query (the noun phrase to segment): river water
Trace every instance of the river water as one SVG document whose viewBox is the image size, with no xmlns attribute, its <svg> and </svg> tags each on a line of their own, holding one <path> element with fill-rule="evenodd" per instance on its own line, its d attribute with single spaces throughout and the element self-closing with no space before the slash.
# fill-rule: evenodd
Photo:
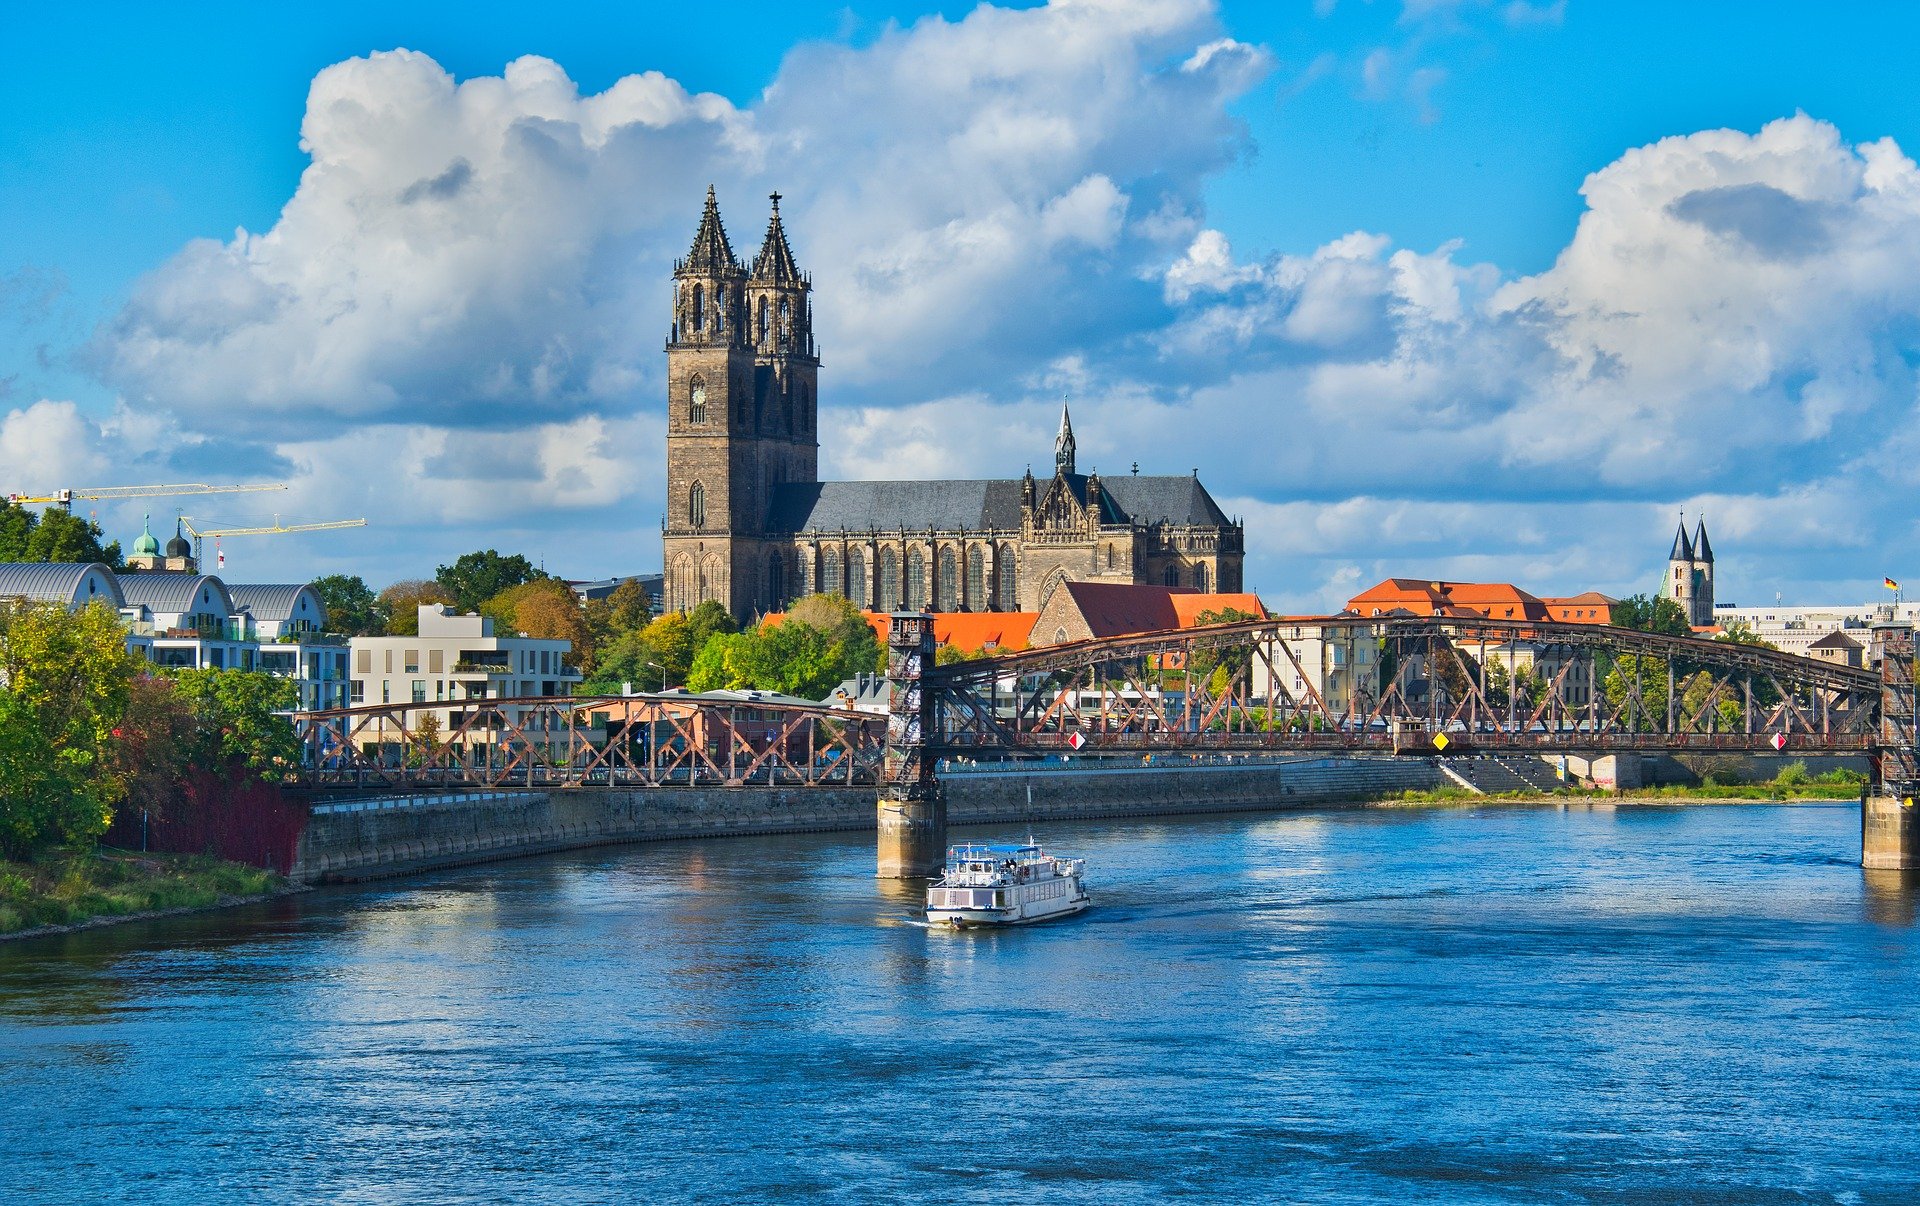
<svg viewBox="0 0 1920 1206">
<path fill-rule="evenodd" d="M 0 1201 L 773 1201 L 1108 1202 L 1150 1200 L 1638 1201 L 1910 1201 L 1920 1194 L 1920 930 L 1920 888 L 1857 868 L 1858 813 L 1851 805 L 1355 811 L 1058 824 L 1041 836 L 1090 860 L 1096 909 L 1078 919 L 1010 932 L 937 933 L 910 924 L 911 900 L 871 878 L 871 840 L 851 834 L 700 841 L 597 849 L 300 896 L 261 906 L 0 946 Z"/>
</svg>

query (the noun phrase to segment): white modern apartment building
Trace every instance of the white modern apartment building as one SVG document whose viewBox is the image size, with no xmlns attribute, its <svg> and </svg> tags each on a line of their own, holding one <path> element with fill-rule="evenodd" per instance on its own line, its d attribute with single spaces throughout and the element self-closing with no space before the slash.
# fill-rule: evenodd
<svg viewBox="0 0 1920 1206">
<path fill-rule="evenodd" d="M 1834 632 L 1842 632 L 1865 648 L 1872 645 L 1871 627 L 1877 623 L 1900 622 L 1920 625 L 1920 603 L 1897 603 L 1809 606 L 1784 606 L 1742 607 L 1718 604 L 1713 613 L 1715 621 L 1723 628 L 1735 622 L 1745 623 L 1761 639 L 1782 650 L 1803 656 L 1817 656 L 1812 647 Z"/>
<path fill-rule="evenodd" d="M 457 615 L 444 605 L 431 604 L 418 607 L 418 635 L 351 638 L 351 695 L 354 705 L 367 705 L 564 696 L 571 695 L 583 676 L 564 661 L 573 649 L 570 640 L 495 635 L 493 619 L 475 614 Z"/>
</svg>

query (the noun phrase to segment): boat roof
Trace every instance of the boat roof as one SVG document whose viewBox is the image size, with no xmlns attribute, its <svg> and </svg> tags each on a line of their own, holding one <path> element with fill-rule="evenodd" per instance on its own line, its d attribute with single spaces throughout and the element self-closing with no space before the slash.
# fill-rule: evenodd
<svg viewBox="0 0 1920 1206">
<path fill-rule="evenodd" d="M 949 852 L 949 857 L 987 854 L 991 855 L 1028 853 L 1041 851 L 1041 847 L 1037 844 L 1010 846 L 971 843 L 952 847 Z"/>
</svg>

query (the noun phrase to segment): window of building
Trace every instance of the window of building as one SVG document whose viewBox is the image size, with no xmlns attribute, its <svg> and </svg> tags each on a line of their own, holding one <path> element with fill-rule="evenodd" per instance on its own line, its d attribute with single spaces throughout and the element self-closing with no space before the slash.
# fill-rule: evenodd
<svg viewBox="0 0 1920 1206">
<path fill-rule="evenodd" d="M 964 598 L 966 608 L 971 611 L 985 610 L 987 605 L 986 590 L 986 570 L 985 551 L 979 546 L 973 546 L 967 552 Z"/>
<path fill-rule="evenodd" d="M 688 420 L 693 424 L 703 424 L 707 422 L 707 398 L 703 378 L 696 374 L 690 380 Z"/>
<path fill-rule="evenodd" d="M 840 551 L 836 548 L 827 548 L 822 555 L 821 593 L 844 594 L 846 589 L 843 573 Z"/>
<path fill-rule="evenodd" d="M 898 609 L 900 605 L 899 561 L 893 548 L 886 548 L 881 551 L 879 561 L 879 589 L 876 604 L 879 610 L 888 612 Z"/>
<path fill-rule="evenodd" d="M 706 517 L 706 506 L 704 485 L 696 481 L 690 488 L 688 498 L 688 522 L 690 527 L 699 528 L 705 527 Z"/>
<path fill-rule="evenodd" d="M 951 547 L 940 549 L 938 556 L 938 578 L 936 584 L 937 609 L 944 612 L 958 611 L 959 579 L 956 553 Z"/>
<path fill-rule="evenodd" d="M 365 685 L 362 681 L 356 680 L 351 683 L 350 696 L 351 704 L 358 705 L 364 703 Z"/>
<path fill-rule="evenodd" d="M 1000 610 L 1009 612 L 1018 610 L 1018 599 L 1016 562 L 1013 545 L 1003 544 L 999 549 L 995 565 Z"/>
<path fill-rule="evenodd" d="M 705 295 L 703 285 L 695 284 L 692 289 L 692 302 L 691 307 L 692 325 L 696 333 L 704 331 L 706 324 Z"/>
<path fill-rule="evenodd" d="M 371 675 L 372 667 L 372 649 L 363 648 L 354 651 L 354 655 L 356 672 L 363 675 Z"/>
<path fill-rule="evenodd" d="M 767 299 L 763 297 L 759 299 L 757 319 L 757 337 L 762 343 L 766 342 L 769 332 L 769 320 Z"/>
<path fill-rule="evenodd" d="M 848 597 L 857 606 L 863 609 L 868 606 L 867 587 L 867 569 L 865 557 L 861 551 L 856 550 L 849 553 L 847 563 Z"/>
<path fill-rule="evenodd" d="M 1163 585 L 1170 587 L 1178 587 L 1180 583 L 1180 573 L 1177 565 L 1169 565 L 1163 572 Z"/>
<path fill-rule="evenodd" d="M 923 610 L 926 603 L 926 561 L 920 549 L 909 549 L 906 556 L 904 592 L 906 608 L 910 610 Z"/>
<path fill-rule="evenodd" d="M 404 658 L 404 672 L 410 674 L 418 673 L 420 668 L 420 655 L 418 649 L 410 649 L 405 651 Z"/>
<path fill-rule="evenodd" d="M 1117 550 L 1114 546 L 1108 545 L 1105 552 L 1106 567 L 1107 571 L 1111 572 L 1117 570 Z"/>
<path fill-rule="evenodd" d="M 411 681 L 411 697 L 413 702 L 422 703 L 426 701 L 426 681 L 421 679 L 416 679 Z"/>
<path fill-rule="evenodd" d="M 1199 563 L 1194 567 L 1193 576 L 1194 585 L 1197 590 L 1203 593 L 1209 591 L 1209 572 L 1206 563 Z"/>
<path fill-rule="evenodd" d="M 785 606 L 786 598 L 785 565 L 778 551 L 769 555 L 765 570 L 764 590 L 766 605 L 769 610 L 778 610 Z"/>
</svg>

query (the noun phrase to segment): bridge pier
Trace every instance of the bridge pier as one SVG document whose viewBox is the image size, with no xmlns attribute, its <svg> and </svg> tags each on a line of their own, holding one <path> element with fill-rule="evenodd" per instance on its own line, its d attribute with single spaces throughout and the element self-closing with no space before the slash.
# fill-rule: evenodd
<svg viewBox="0 0 1920 1206">
<path fill-rule="evenodd" d="M 1861 816 L 1862 868 L 1871 869 L 1906 870 L 1920 868 L 1920 820 L 1916 820 L 1915 798 L 1911 795 L 1902 795 L 1889 784 L 1863 796 Z"/>
<path fill-rule="evenodd" d="M 890 617 L 888 676 L 892 683 L 885 772 L 877 814 L 877 877 L 891 879 L 927 878 L 938 873 L 945 860 L 947 811 L 945 796 L 935 774 L 935 759 L 928 747 L 929 737 L 936 732 L 936 699 L 923 688 L 923 674 L 935 665 L 935 640 L 932 617 L 922 612 L 896 612 Z"/>
</svg>

